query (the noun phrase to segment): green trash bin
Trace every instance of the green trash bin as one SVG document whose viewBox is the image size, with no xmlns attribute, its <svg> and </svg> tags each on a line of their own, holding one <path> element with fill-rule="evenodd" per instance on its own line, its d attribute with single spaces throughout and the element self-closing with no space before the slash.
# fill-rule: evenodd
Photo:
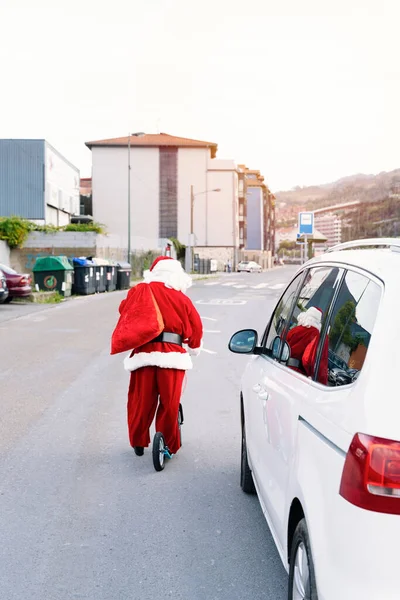
<svg viewBox="0 0 400 600">
<path fill-rule="evenodd" d="M 66 297 L 71 295 L 73 280 L 73 268 L 68 260 L 67 256 L 46 256 L 37 258 L 33 270 L 36 290 L 45 291 L 57 291 L 62 295 Z"/>
</svg>

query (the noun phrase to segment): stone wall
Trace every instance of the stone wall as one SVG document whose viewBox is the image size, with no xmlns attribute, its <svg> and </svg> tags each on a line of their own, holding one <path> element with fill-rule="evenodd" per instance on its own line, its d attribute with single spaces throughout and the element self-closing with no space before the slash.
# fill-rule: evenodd
<svg viewBox="0 0 400 600">
<path fill-rule="evenodd" d="M 24 273 L 31 273 L 37 257 L 52 255 L 63 255 L 69 258 L 80 257 L 94 257 L 118 261 L 127 261 L 127 249 L 118 245 L 120 239 L 116 236 L 111 236 L 102 235 L 91 232 L 60 232 L 55 233 L 33 232 L 29 234 L 23 248 L 12 249 L 9 263 L 16 271 Z M 162 252 L 161 243 L 165 244 L 166 240 L 159 240 L 157 247 L 152 250 L 132 250 L 132 260 L 133 274 L 141 277 L 141 271 L 151 265 L 147 264 L 156 256 Z M 145 244 L 144 238 L 138 238 L 138 242 Z M 174 248 L 171 255 L 176 256 Z"/>
<path fill-rule="evenodd" d="M 59 232 L 55 233 L 31 232 L 28 237 L 23 248 L 13 249 L 10 257 L 11 266 L 18 271 L 24 273 L 31 273 L 37 257 L 52 255 L 64 255 L 70 258 L 82 256 L 96 256 L 99 258 L 109 258 L 113 260 L 122 260 L 126 259 L 126 252 L 124 249 L 103 247 L 99 248 L 97 244 L 97 234 L 92 232 Z"/>
<path fill-rule="evenodd" d="M 8 245 L 5 241 L 1 240 L 0 241 L 0 264 L 3 264 L 7 266 L 10 266 L 10 249 Z"/>
<path fill-rule="evenodd" d="M 210 259 L 217 260 L 217 271 L 224 271 L 226 263 L 230 260 L 232 265 L 234 264 L 234 257 L 235 249 L 232 247 L 194 247 L 194 255 L 198 254 L 200 259 Z"/>
</svg>

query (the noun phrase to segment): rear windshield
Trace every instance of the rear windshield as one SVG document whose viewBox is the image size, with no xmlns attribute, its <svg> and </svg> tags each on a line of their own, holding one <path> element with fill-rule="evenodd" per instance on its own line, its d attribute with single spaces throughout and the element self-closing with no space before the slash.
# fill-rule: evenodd
<svg viewBox="0 0 400 600">
<path fill-rule="evenodd" d="M 0 270 L 7 274 L 12 275 L 18 274 L 13 269 L 4 265 L 0 264 Z"/>
</svg>

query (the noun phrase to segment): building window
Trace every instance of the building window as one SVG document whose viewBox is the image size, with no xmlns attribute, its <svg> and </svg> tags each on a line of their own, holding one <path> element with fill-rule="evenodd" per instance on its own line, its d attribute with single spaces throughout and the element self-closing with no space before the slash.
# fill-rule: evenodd
<svg viewBox="0 0 400 600">
<path fill-rule="evenodd" d="M 178 149 L 169 147 L 165 148 L 159 148 L 160 156 L 159 204 L 159 234 L 160 238 L 164 238 L 177 237 L 178 223 L 177 180 L 177 169 Z"/>
</svg>

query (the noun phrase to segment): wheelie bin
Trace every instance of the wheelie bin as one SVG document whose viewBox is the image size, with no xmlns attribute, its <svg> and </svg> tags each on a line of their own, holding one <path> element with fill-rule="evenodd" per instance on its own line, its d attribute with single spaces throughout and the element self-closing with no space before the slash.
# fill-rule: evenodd
<svg viewBox="0 0 400 600">
<path fill-rule="evenodd" d="M 33 269 L 36 290 L 47 291 L 57 291 L 65 297 L 71 296 L 72 290 L 74 270 L 66 256 L 47 256 L 43 257 L 38 257 L 35 262 Z"/>
<path fill-rule="evenodd" d="M 117 290 L 118 268 L 115 262 L 110 262 L 110 264 L 106 266 L 106 291 L 108 292 Z"/>
<path fill-rule="evenodd" d="M 130 284 L 132 268 L 128 262 L 121 262 L 123 261 L 117 263 L 117 290 L 124 290 L 130 288 Z"/>
<path fill-rule="evenodd" d="M 96 285 L 96 293 L 102 293 L 106 291 L 107 281 L 107 272 L 106 268 L 108 264 L 108 261 L 104 259 L 94 258 L 93 257 L 93 261 L 95 265 Z"/>
<path fill-rule="evenodd" d="M 74 274 L 74 282 L 72 290 L 74 294 L 81 295 L 90 295 L 96 293 L 96 287 L 95 264 L 91 261 L 85 258 L 73 258 Z"/>
</svg>

